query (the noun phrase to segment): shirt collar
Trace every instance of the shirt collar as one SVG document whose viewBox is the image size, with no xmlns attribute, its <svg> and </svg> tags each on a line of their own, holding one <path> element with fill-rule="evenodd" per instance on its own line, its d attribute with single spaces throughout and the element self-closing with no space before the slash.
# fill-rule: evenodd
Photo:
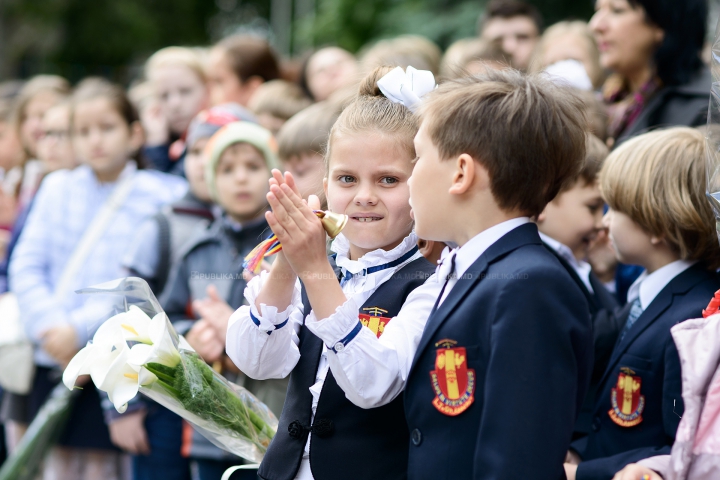
<svg viewBox="0 0 720 480">
<path fill-rule="evenodd" d="M 697 262 L 695 261 L 677 260 L 660 268 L 651 274 L 648 274 L 646 270 L 640 275 L 630 287 L 628 291 L 627 298 L 628 303 L 632 302 L 639 297 L 642 309 L 645 310 L 652 302 L 659 293 L 677 276 Z"/>
<path fill-rule="evenodd" d="M 416 246 L 417 246 L 418 238 L 414 231 L 407 235 L 399 245 L 390 250 L 377 249 L 366 254 L 356 260 L 350 260 L 349 257 L 350 244 L 346 237 L 341 233 L 335 238 L 330 247 L 332 251 L 337 253 L 336 261 L 336 265 L 353 274 L 357 274 L 370 267 L 384 264 L 396 260 Z"/>
<path fill-rule="evenodd" d="M 475 261 L 491 246 L 502 237 L 511 231 L 520 226 L 530 222 L 529 217 L 519 217 L 505 221 L 483 231 L 472 238 L 464 245 L 457 250 L 455 261 L 455 272 L 459 279 Z"/>
<path fill-rule="evenodd" d="M 569 263 L 571 267 L 575 270 L 583 283 L 589 291 L 594 293 L 589 278 L 592 268 L 588 262 L 577 260 L 569 247 L 562 243 L 540 232 L 539 233 L 542 241 L 555 251 L 560 256 Z"/>
</svg>

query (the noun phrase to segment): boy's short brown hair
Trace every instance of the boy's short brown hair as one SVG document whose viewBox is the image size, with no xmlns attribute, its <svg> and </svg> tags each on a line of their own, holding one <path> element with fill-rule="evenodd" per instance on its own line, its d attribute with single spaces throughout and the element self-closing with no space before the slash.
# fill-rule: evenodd
<svg viewBox="0 0 720 480">
<path fill-rule="evenodd" d="M 609 153 L 607 146 L 601 140 L 591 133 L 587 133 L 585 142 L 586 150 L 585 158 L 578 176 L 578 180 L 582 182 L 584 186 L 591 185 L 598 181 L 599 174 L 603 164 Z M 571 188 L 574 184 L 566 184 L 561 190 L 561 192 L 565 191 Z"/>
<path fill-rule="evenodd" d="M 585 158 L 585 121 L 582 102 L 570 89 L 554 85 L 549 79 L 538 76 L 526 76 L 515 70 L 490 71 L 483 75 L 456 79 L 441 85 L 427 97 L 420 110 L 421 119 L 441 157 L 447 160 L 465 153 L 471 156 L 489 171 L 491 190 L 500 208 L 507 210 L 518 210 L 528 216 L 538 215 L 557 194 L 563 186 L 576 179 Z"/>
<path fill-rule="evenodd" d="M 253 96 L 248 107 L 256 114 L 268 114 L 281 119 L 287 120 L 300 111 L 309 106 L 312 102 L 298 85 L 280 79 L 267 82 L 261 85 Z"/>
<path fill-rule="evenodd" d="M 706 183 L 706 146 L 703 132 L 683 126 L 647 133 L 626 141 L 609 155 L 600 173 L 601 190 L 606 201 L 612 209 L 628 216 L 649 234 L 660 237 L 684 260 L 703 260 L 712 269 L 720 268 L 720 248 L 716 234 L 713 213 L 705 195 Z"/>
<path fill-rule="evenodd" d="M 340 114 L 340 110 L 336 104 L 326 101 L 315 104 L 303 110 L 289 119 L 283 126 L 278 133 L 279 156 L 282 161 L 286 161 L 292 157 L 307 153 L 316 153 L 323 156 L 331 129 Z"/>
</svg>

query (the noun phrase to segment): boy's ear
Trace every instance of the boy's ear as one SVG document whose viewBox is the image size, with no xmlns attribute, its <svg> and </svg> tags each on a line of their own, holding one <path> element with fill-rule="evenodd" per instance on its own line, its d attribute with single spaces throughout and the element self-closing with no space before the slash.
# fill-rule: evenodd
<svg viewBox="0 0 720 480">
<path fill-rule="evenodd" d="M 539 223 L 537 224 L 544 222 L 546 218 L 545 210 L 543 210 L 535 219 L 536 223 Z"/>
<path fill-rule="evenodd" d="M 455 169 L 453 173 L 452 182 L 449 190 L 449 194 L 460 195 L 467 193 L 473 185 L 477 184 L 481 189 L 485 189 L 489 187 L 489 175 L 487 169 L 477 162 L 468 154 L 461 154 L 455 161 Z"/>
</svg>

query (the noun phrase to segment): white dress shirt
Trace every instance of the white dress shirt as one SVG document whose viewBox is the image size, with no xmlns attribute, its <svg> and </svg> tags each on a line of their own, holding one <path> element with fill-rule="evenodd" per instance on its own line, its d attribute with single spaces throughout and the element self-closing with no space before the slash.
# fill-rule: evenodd
<svg viewBox="0 0 720 480">
<path fill-rule="evenodd" d="M 505 221 L 483 231 L 472 238 L 462 246 L 452 251 L 448 252 L 449 255 L 455 255 L 455 273 L 447 280 L 447 285 L 439 302 L 438 306 L 442 304 L 456 283 L 458 278 L 461 278 L 472 265 L 485 251 L 502 237 L 511 231 L 520 226 L 530 222 L 529 217 L 519 217 Z M 438 281 L 444 283 L 443 279 L 438 278 Z"/>
<path fill-rule="evenodd" d="M 405 377 L 398 380 L 399 386 L 391 391 L 385 385 L 394 381 L 387 376 L 408 371 L 427 319 L 442 285 L 435 281 L 427 282 L 408 296 L 399 315 L 388 323 L 380 339 L 367 326 L 339 352 L 335 353 L 327 348 L 345 337 L 358 325 L 358 310 L 381 284 L 388 280 L 398 270 L 422 256 L 419 252 L 398 266 L 363 275 L 364 269 L 397 260 L 417 245 L 417 237 L 413 232 L 391 251 L 377 249 L 356 260 L 349 260 L 349 243 L 341 233 L 330 248 L 337 253 L 336 263 L 344 272 L 356 274 L 341 286 L 348 300 L 328 318 L 319 320 L 312 311 L 304 322 L 310 331 L 323 340 L 324 344 L 315 382 L 310 388 L 313 397 L 312 410 L 313 419 L 328 368 L 332 368 L 337 381 L 349 400 L 362 407 L 377 406 L 388 403 L 403 390 Z M 249 283 L 245 291 L 245 296 L 249 304 L 238 309 L 231 317 L 228 326 L 226 351 L 232 360 L 248 376 L 255 379 L 284 378 L 294 369 L 300 358 L 298 334 L 303 323 L 303 305 L 301 299 L 300 281 L 296 283 L 290 306 L 282 312 L 278 312 L 276 307 L 261 304 L 259 312 L 254 304 L 268 274 L 264 272 Z M 296 478 L 304 480 L 312 479 L 309 463 L 309 435 L 301 465 Z M 251 312 L 261 324 L 256 325 L 249 316 Z M 275 329 L 287 320 L 287 325 Z"/>
<path fill-rule="evenodd" d="M 570 264 L 589 291 L 591 293 L 595 293 L 590 282 L 590 275 L 592 268 L 588 262 L 576 259 L 569 247 L 562 243 L 540 232 L 539 232 L 541 239 L 561 257 Z"/>
<path fill-rule="evenodd" d="M 656 297 L 673 279 L 693 265 L 697 261 L 677 260 L 660 268 L 651 274 L 644 271 L 629 288 L 627 296 L 627 302 L 631 303 L 639 297 L 641 306 L 644 311 L 648 307 Z"/>
</svg>

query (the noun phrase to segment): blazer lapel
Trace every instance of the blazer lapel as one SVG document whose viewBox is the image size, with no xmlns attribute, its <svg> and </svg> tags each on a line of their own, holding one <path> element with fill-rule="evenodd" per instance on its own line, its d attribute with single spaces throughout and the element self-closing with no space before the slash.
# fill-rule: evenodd
<svg viewBox="0 0 720 480">
<path fill-rule="evenodd" d="M 580 288 L 587 300 L 591 307 L 591 308 L 596 309 L 600 307 L 597 304 L 596 298 L 592 295 L 585 284 L 570 263 L 557 252 L 553 248 L 546 244 L 544 244 L 548 251 L 549 251 L 557 258 L 573 279 Z"/>
<path fill-rule="evenodd" d="M 625 352 L 638 336 L 644 331 L 661 315 L 671 306 L 675 295 L 684 293 L 701 281 L 706 278 L 707 273 L 700 264 L 696 264 L 683 272 L 676 277 L 658 294 L 645 311 L 640 316 L 630 330 L 620 342 L 616 344 L 607 367 L 600 384 L 604 383 L 607 377 Z"/>
<path fill-rule="evenodd" d="M 536 225 L 530 223 L 519 226 L 508 233 L 488 248 L 470 267 L 456 283 L 443 302 L 429 318 L 417 349 L 410 371 L 412 371 L 421 353 L 427 346 L 435 333 L 466 296 L 472 288 L 484 275 L 489 265 L 511 251 L 527 244 L 541 244 Z"/>
</svg>

